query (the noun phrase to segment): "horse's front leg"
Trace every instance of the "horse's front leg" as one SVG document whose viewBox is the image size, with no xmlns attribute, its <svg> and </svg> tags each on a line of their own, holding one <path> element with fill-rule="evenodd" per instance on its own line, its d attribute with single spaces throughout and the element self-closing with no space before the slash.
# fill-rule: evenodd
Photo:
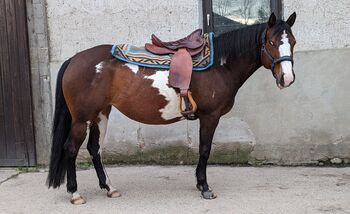
<svg viewBox="0 0 350 214">
<path fill-rule="evenodd" d="M 199 152 L 200 156 L 198 164 L 196 170 L 197 183 L 197 187 L 201 192 L 203 198 L 208 199 L 212 199 L 216 198 L 216 196 L 209 187 L 207 181 L 207 177 L 206 173 L 207 163 L 210 153 L 212 142 L 213 137 L 220 118 L 220 116 L 218 115 L 206 115 L 200 117 L 200 139 Z"/>
</svg>

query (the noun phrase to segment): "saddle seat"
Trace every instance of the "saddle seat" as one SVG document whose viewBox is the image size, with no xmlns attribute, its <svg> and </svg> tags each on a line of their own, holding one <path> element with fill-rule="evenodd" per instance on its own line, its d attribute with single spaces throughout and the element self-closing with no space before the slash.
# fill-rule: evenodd
<svg viewBox="0 0 350 214">
<path fill-rule="evenodd" d="M 181 39 L 174 41 L 168 42 L 164 42 L 157 37 L 153 33 L 151 37 L 152 41 L 152 45 L 153 44 L 159 47 L 164 47 L 172 50 L 176 50 L 182 48 L 192 49 L 196 49 L 202 46 L 204 42 L 204 40 L 202 36 L 202 29 L 197 29 L 189 35 Z"/>
<path fill-rule="evenodd" d="M 196 119 L 195 112 L 197 110 L 197 106 L 193 98 L 189 89 L 193 67 L 192 60 L 192 56 L 199 54 L 203 50 L 204 46 L 204 39 L 202 35 L 202 29 L 197 29 L 189 35 L 181 39 L 174 41 L 168 42 L 164 42 L 159 39 L 153 33 L 151 37 L 152 41 L 152 44 L 146 43 L 145 46 L 146 50 L 154 54 L 162 55 L 167 54 L 173 54 L 171 58 L 170 67 L 169 81 L 169 85 L 180 90 L 180 93 L 178 94 L 179 100 L 179 104 L 178 108 L 182 115 L 188 119 Z M 183 99 L 185 103 L 185 108 L 183 111 L 182 104 Z"/>
<path fill-rule="evenodd" d="M 202 29 L 197 29 L 189 35 L 181 39 L 174 41 L 168 42 L 164 42 L 157 37 L 153 33 L 151 37 L 152 43 L 153 44 L 147 43 L 145 44 L 145 48 L 150 52 L 154 54 L 163 55 L 171 54 L 175 54 L 179 49 L 184 48 L 188 51 L 191 56 L 194 56 L 200 53 L 203 49 L 205 44 L 204 39 L 202 35 Z"/>
</svg>

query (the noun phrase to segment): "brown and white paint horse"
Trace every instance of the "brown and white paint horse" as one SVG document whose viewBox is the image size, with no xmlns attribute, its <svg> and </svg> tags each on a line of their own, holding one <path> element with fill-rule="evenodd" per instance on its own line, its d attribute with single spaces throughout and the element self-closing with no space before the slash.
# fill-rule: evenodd
<svg viewBox="0 0 350 214">
<path fill-rule="evenodd" d="M 78 194 L 76 176 L 76 159 L 78 151 L 85 139 L 88 140 L 87 148 L 92 157 L 92 161 L 96 170 L 100 187 L 107 190 L 108 197 L 116 197 L 120 196 L 119 192 L 113 187 L 103 167 L 100 152 L 100 146 L 105 136 L 109 114 L 113 106 L 128 117 L 136 121 L 147 124 L 171 124 L 183 119 L 177 108 L 178 101 L 176 91 L 168 85 L 168 70 L 146 68 L 117 60 L 110 53 L 112 45 L 102 45 L 78 53 L 62 65 L 57 78 L 56 100 L 52 149 L 49 173 L 47 182 L 49 187 L 57 188 L 63 183 L 67 172 L 67 191 L 72 194 L 71 203 L 80 205 L 86 201 Z M 206 169 L 214 133 L 221 116 L 229 112 L 233 106 L 236 93 L 248 78 L 261 66 L 271 70 L 279 88 L 289 87 L 294 81 L 295 76 L 293 70 L 293 49 L 296 42 L 291 30 L 297 15 L 293 13 L 287 21 L 277 20 L 273 13 L 270 17 L 268 23 L 256 25 L 223 34 L 214 39 L 214 55 L 215 65 L 206 71 L 193 73 L 190 88 L 199 108 L 196 113 L 200 123 L 200 143 L 199 150 L 200 156 L 198 165 L 196 169 L 197 187 L 205 199 L 215 199 L 215 195 L 209 187 L 207 182 Z"/>
</svg>

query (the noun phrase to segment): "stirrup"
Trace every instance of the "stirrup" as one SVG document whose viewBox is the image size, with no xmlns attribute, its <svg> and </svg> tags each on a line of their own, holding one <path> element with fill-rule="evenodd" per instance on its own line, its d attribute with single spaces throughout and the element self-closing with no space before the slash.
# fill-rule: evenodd
<svg viewBox="0 0 350 214">
<path fill-rule="evenodd" d="M 194 100 L 192 96 L 190 91 L 188 91 L 187 95 L 180 95 L 182 94 L 178 93 L 178 110 L 185 118 L 189 120 L 193 120 L 197 119 L 196 115 L 193 113 L 195 113 L 197 109 L 197 105 Z M 185 108 L 183 111 L 182 104 L 182 99 L 184 100 L 185 104 Z"/>
</svg>

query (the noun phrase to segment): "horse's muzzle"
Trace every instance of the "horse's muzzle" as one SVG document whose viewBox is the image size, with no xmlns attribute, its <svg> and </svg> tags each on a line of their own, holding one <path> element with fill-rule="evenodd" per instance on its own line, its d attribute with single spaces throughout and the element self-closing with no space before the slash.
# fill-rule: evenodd
<svg viewBox="0 0 350 214">
<path fill-rule="evenodd" d="M 292 76 L 286 76 L 283 72 L 282 75 L 279 75 L 275 76 L 277 86 L 281 89 L 282 89 L 286 88 L 290 86 L 294 83 L 295 79 L 295 74 L 293 69 L 292 74 Z"/>
</svg>

